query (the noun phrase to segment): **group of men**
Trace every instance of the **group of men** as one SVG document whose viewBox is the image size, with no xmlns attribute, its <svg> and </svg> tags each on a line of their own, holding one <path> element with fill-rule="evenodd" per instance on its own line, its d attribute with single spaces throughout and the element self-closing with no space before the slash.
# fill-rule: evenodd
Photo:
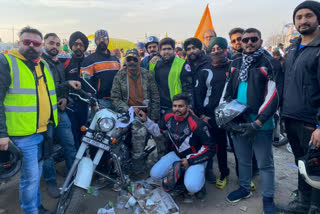
<svg viewBox="0 0 320 214">
<path fill-rule="evenodd" d="M 228 57 L 228 46 L 226 38 L 218 37 L 215 31 L 209 30 L 203 34 L 204 45 L 198 38 L 188 38 L 183 45 L 187 61 L 175 54 L 175 41 L 169 37 L 160 40 L 152 35 L 145 44 L 138 44 L 138 49 L 127 50 L 123 63 L 108 50 L 109 36 L 107 30 L 98 30 L 95 34 L 95 42 L 97 46 L 95 53 L 85 57 L 89 42 L 86 36 L 78 31 L 70 35 L 69 44 L 73 54 L 59 54 L 62 42 L 54 32 L 44 36 L 37 30 L 29 27 L 23 28 L 20 34 L 18 48 L 0 56 L 0 150 L 7 150 L 9 143 L 14 143 L 23 153 L 23 166 L 20 173 L 19 201 L 24 214 L 51 213 L 41 205 L 39 185 L 43 167 L 43 176 L 48 185 L 49 194 L 53 197 L 59 197 L 54 162 L 51 155 L 53 138 L 60 143 L 64 150 L 67 171 L 71 167 L 82 135 L 80 128 L 88 119 L 88 106 L 77 99 L 70 99 L 68 93 L 72 90 L 84 89 L 90 91 L 80 80 L 81 73 L 86 72 L 92 76 L 90 82 L 97 92 L 97 97 L 101 106 L 116 110 L 127 111 L 130 106 L 142 106 L 145 100 L 149 101 L 148 107 L 143 109 L 135 108 L 135 114 L 141 121 L 134 121 L 131 125 L 132 160 L 133 164 L 132 177 L 136 179 L 144 178 L 146 174 L 145 161 L 143 154 L 149 132 L 153 135 L 156 142 L 160 160 L 152 168 L 149 175 L 156 179 L 163 179 L 174 164 L 178 161 L 185 170 L 183 182 L 187 192 L 195 194 L 201 200 L 206 194 L 205 181 L 216 184 L 217 188 L 223 189 L 227 184 L 230 171 L 227 164 L 227 141 L 233 146 L 240 188 L 227 195 L 227 200 L 233 203 L 251 196 L 255 188 L 251 177 L 258 171 L 253 169 L 256 164 L 261 178 L 264 213 L 269 214 L 277 213 L 277 209 L 291 213 L 320 213 L 320 191 L 307 184 L 302 177 L 298 176 L 298 196 L 286 206 L 274 206 L 275 181 L 272 142 L 274 124 L 273 115 L 281 106 L 281 115 L 285 122 L 287 133 L 296 161 L 308 152 L 309 142 L 316 147 L 320 147 L 320 29 L 320 3 L 313 1 L 305 1 L 296 7 L 293 14 L 293 21 L 301 36 L 294 40 L 285 57 L 284 66 L 262 48 L 262 36 L 260 30 L 253 28 L 244 29 L 234 28 L 229 33 L 233 55 Z M 248 107 L 246 117 L 237 118 L 242 133 L 217 126 L 214 109 L 220 104 L 236 100 Z M 217 153 L 220 175 L 217 180 L 212 170 L 213 164 L 213 155 Z M 145 58 L 144 49 L 149 53 Z"/>
</svg>

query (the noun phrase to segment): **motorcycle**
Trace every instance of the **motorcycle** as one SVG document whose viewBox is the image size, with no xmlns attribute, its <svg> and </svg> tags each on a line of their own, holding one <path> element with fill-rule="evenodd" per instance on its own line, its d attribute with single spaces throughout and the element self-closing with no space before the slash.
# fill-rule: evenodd
<svg viewBox="0 0 320 214">
<path fill-rule="evenodd" d="M 56 208 L 56 214 L 78 214 L 81 210 L 81 204 L 87 192 L 91 185 L 92 179 L 95 174 L 102 178 L 108 183 L 120 188 L 127 188 L 130 182 L 130 180 L 127 174 L 130 167 L 130 162 L 128 145 L 124 142 L 128 131 L 127 127 L 134 119 L 134 115 L 133 108 L 125 113 L 118 113 L 110 109 L 100 107 L 97 99 L 92 95 L 81 90 L 79 94 L 70 93 L 70 95 L 76 96 L 81 100 L 89 104 L 96 112 L 92 119 L 88 128 L 82 126 L 82 130 L 86 132 L 82 139 L 81 144 L 77 152 L 76 157 L 72 166 L 61 189 L 61 195 Z M 144 156 L 150 154 L 156 147 L 150 147 L 145 149 Z M 104 153 L 107 158 L 99 164 L 102 159 Z M 93 156 L 92 148 L 95 148 L 96 152 Z M 147 106 L 145 101 L 146 106 L 134 106 L 146 108 Z M 91 87 L 91 85 L 83 78 L 86 83 Z M 105 167 L 97 167 L 101 164 Z M 108 185 L 102 185 L 102 188 Z"/>
</svg>

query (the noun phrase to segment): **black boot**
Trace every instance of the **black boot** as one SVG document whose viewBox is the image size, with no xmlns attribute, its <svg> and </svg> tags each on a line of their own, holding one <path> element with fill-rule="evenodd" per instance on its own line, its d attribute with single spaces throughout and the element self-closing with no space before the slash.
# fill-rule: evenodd
<svg viewBox="0 0 320 214">
<path fill-rule="evenodd" d="M 204 200 L 205 197 L 207 193 L 206 191 L 205 184 L 204 185 L 200 191 L 196 193 L 195 192 L 195 197 L 199 200 Z"/>
<path fill-rule="evenodd" d="M 305 214 L 308 213 L 310 206 L 310 195 L 308 195 L 299 191 L 297 197 L 293 200 L 287 205 L 277 205 L 277 211 L 287 213 L 301 214 Z"/>
</svg>

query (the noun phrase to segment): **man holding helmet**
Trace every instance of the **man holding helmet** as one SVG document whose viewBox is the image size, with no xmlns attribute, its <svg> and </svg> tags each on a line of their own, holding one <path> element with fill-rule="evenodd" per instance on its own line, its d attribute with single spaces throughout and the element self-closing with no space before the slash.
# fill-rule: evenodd
<svg viewBox="0 0 320 214">
<path fill-rule="evenodd" d="M 167 177 L 167 170 L 170 175 L 170 170 L 175 162 L 179 161 L 184 169 L 185 169 L 184 184 L 189 193 L 197 193 L 195 196 L 202 200 L 205 195 L 205 170 L 207 162 L 215 153 L 215 147 L 210 135 L 208 128 L 205 123 L 191 113 L 189 103 L 189 95 L 184 93 L 174 95 L 173 99 L 172 112 L 166 113 L 160 120 L 159 124 L 154 123 L 144 112 L 135 108 L 135 112 L 149 132 L 156 137 L 164 135 L 168 136 L 171 142 L 171 151 L 161 158 L 153 167 L 150 172 L 151 177 L 159 180 Z M 168 183 L 164 180 L 163 180 L 164 184 Z M 165 185 L 165 187 L 169 187 L 171 185 Z M 171 188 L 175 187 L 174 183 Z M 175 189 L 167 189 L 171 191 Z"/>
</svg>

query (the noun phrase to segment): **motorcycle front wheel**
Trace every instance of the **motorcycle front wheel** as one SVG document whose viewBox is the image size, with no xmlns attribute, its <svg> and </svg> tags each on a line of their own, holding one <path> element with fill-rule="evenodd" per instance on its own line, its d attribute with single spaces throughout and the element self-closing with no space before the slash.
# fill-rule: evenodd
<svg viewBox="0 0 320 214">
<path fill-rule="evenodd" d="M 81 207 L 81 205 L 83 201 L 86 194 L 86 190 L 74 185 L 72 185 L 68 190 L 64 192 L 64 194 L 60 196 L 57 206 L 56 210 L 56 214 L 79 214 L 82 210 L 83 212 L 83 207 Z"/>
</svg>

